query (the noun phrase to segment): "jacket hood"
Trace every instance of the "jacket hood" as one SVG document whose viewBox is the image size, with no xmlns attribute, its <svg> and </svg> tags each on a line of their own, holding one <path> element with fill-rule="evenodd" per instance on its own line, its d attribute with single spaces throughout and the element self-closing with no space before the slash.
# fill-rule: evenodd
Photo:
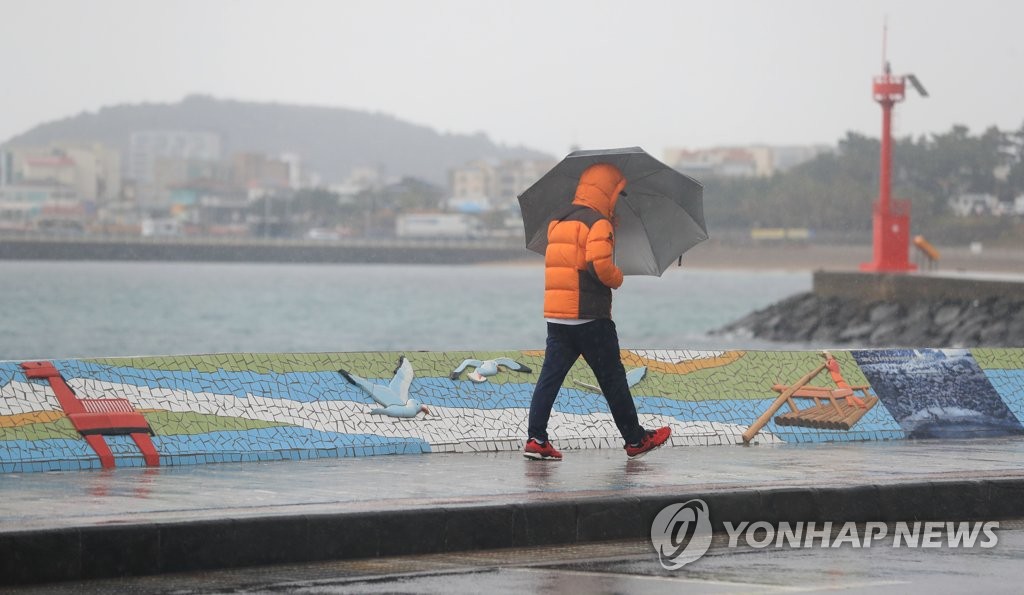
<svg viewBox="0 0 1024 595">
<path fill-rule="evenodd" d="M 616 166 L 605 163 L 597 163 L 589 167 L 581 174 L 579 183 L 577 187 L 573 204 L 582 205 L 595 209 L 607 218 L 611 218 L 620 193 L 628 182 Z"/>
</svg>

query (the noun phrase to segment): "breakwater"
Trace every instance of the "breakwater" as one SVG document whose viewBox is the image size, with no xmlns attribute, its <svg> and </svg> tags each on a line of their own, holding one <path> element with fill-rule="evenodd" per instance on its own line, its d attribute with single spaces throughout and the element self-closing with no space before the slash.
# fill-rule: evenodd
<svg viewBox="0 0 1024 595">
<path fill-rule="evenodd" d="M 521 240 L 454 239 L 348 239 L 329 241 L 277 239 L 255 239 L 100 237 L 81 236 L 65 237 L 0 237 L 0 258 L 8 260 L 92 260 L 226 262 L 413 264 L 466 263 L 514 260 L 528 258 L 533 254 L 525 249 Z"/>
<path fill-rule="evenodd" d="M 1024 347 L 1024 281 L 1014 277 L 955 275 L 905 275 L 819 271 L 814 274 L 813 290 L 795 295 L 750 314 L 716 331 L 717 335 L 749 336 L 772 341 L 867 347 L 917 346 L 986 347 Z"/>
</svg>

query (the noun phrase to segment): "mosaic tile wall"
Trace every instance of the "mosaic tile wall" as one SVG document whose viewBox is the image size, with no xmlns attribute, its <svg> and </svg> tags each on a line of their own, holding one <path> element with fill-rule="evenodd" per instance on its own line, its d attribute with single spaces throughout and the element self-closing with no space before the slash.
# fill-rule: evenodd
<svg viewBox="0 0 1024 595">
<path fill-rule="evenodd" d="M 518 450 L 523 446 L 530 398 L 544 357 L 540 350 L 493 353 L 441 352 L 378 353 L 240 354 L 54 361 L 38 363 L 0 362 L 0 472 L 96 469 L 105 466 L 171 465 L 418 453 Z M 841 375 L 822 371 L 797 390 L 786 390 L 825 362 L 819 352 L 639 350 L 622 352 L 643 426 L 671 425 L 674 446 L 735 445 L 762 414 L 782 403 L 751 440 L 756 444 L 1021 434 L 1024 417 L 1024 349 L 977 349 L 973 350 L 873 350 L 832 352 Z M 622 443 L 590 369 L 581 361 L 570 372 L 556 402 L 548 431 L 560 449 L 621 448 Z M 843 382 L 860 391 L 841 390 Z"/>
</svg>

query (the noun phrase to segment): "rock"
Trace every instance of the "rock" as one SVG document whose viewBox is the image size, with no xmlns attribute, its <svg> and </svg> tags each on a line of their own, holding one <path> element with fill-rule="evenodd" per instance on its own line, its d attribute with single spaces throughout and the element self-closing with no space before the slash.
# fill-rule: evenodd
<svg viewBox="0 0 1024 595">
<path fill-rule="evenodd" d="M 946 327 L 955 322 L 960 315 L 962 309 L 959 305 L 947 304 L 940 307 L 936 312 L 933 321 L 934 324 L 939 327 Z"/>
<path fill-rule="evenodd" d="M 994 302 L 989 307 L 989 314 L 992 318 L 997 320 L 1007 317 L 1017 304 L 1008 298 L 1003 298 L 992 301 Z"/>
<path fill-rule="evenodd" d="M 905 317 L 904 321 L 907 326 L 921 324 L 930 325 L 931 315 L 931 308 L 929 303 L 925 302 L 918 302 L 909 308 Z"/>
<path fill-rule="evenodd" d="M 865 322 L 867 321 L 867 317 L 866 306 L 858 302 L 846 301 L 842 303 L 838 316 L 840 321 L 845 326 L 850 326 Z"/>
<path fill-rule="evenodd" d="M 951 332 L 949 340 L 952 347 L 976 347 L 980 345 L 980 334 L 985 325 L 985 320 L 978 318 L 973 318 L 960 325 Z"/>
<path fill-rule="evenodd" d="M 1004 321 L 998 320 L 990 320 L 988 324 L 982 328 L 979 334 L 979 339 L 978 344 L 982 346 L 993 347 L 997 347 L 1006 346 L 1007 330 L 1007 325 Z"/>
<path fill-rule="evenodd" d="M 923 324 L 911 325 L 904 326 L 903 331 L 896 342 L 903 346 L 920 347 L 936 345 L 935 338 L 931 332 L 931 327 Z"/>
<path fill-rule="evenodd" d="M 771 317 L 763 321 L 758 327 L 759 332 L 762 332 L 766 334 L 772 334 L 776 331 L 783 319 L 782 314 L 773 314 Z"/>
<path fill-rule="evenodd" d="M 712 335 L 733 333 L 741 331 L 747 332 L 752 334 L 752 329 L 759 318 L 759 312 L 754 312 L 737 321 L 735 321 L 721 328 L 711 332 Z"/>
<path fill-rule="evenodd" d="M 851 341 L 865 338 L 869 336 L 874 329 L 874 325 L 870 323 L 862 323 L 854 326 L 844 328 L 839 334 L 838 338 L 845 341 Z"/>
<path fill-rule="evenodd" d="M 1024 346 L 1024 312 L 1019 311 L 1007 321 L 1006 326 L 1007 335 L 1005 343 L 1009 346 L 1019 347 Z"/>
<path fill-rule="evenodd" d="M 901 321 L 887 321 L 882 323 L 874 328 L 869 337 L 868 342 L 874 346 L 892 346 L 898 343 L 897 339 L 900 335 L 901 327 Z"/>
<path fill-rule="evenodd" d="M 920 345 L 913 345 L 916 347 L 929 347 L 936 348 L 949 347 L 950 345 L 952 331 L 947 329 L 933 329 L 933 331 L 929 333 L 928 337 L 924 343 Z"/>
<path fill-rule="evenodd" d="M 868 320 L 871 322 L 876 323 L 893 318 L 899 314 L 901 309 L 898 304 L 885 303 L 883 302 L 872 306 L 869 311 Z"/>
<path fill-rule="evenodd" d="M 839 342 L 839 334 L 842 330 L 834 326 L 830 326 L 824 323 L 822 323 L 814 330 L 808 339 L 810 342 L 822 344 L 834 344 Z"/>
<path fill-rule="evenodd" d="M 906 307 L 884 302 L 867 304 L 841 298 L 820 298 L 811 293 L 804 293 L 789 298 L 749 315 L 713 333 L 740 335 L 781 342 L 806 342 L 822 345 L 929 347 L 975 347 L 1024 346 L 1024 301 L 1002 298 L 961 302 L 945 300 L 921 301 Z"/>
<path fill-rule="evenodd" d="M 804 318 L 797 324 L 793 326 L 791 336 L 795 341 L 808 341 L 821 323 L 817 316 Z"/>
</svg>

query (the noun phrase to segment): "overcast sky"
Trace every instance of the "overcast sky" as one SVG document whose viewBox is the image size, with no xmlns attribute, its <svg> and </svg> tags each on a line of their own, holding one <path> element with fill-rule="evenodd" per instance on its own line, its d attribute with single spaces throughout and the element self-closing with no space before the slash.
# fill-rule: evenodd
<svg viewBox="0 0 1024 595">
<path fill-rule="evenodd" d="M 889 17 L 889 56 L 896 74 L 915 73 L 932 96 L 924 99 L 912 94 L 897 110 L 895 133 L 902 135 L 944 131 L 959 122 L 976 132 L 991 125 L 1013 130 L 1024 124 L 1024 2 L 1013 0 L 701 0 L 558 1 L 426 0 L 0 0 L 0 47 L 3 62 L 0 98 L 0 142 L 43 122 L 122 103 L 174 102 L 193 92 L 235 99 L 325 105 L 382 112 L 445 132 L 483 132 L 502 144 L 522 144 L 562 156 L 574 143 L 587 148 L 640 145 L 659 155 L 665 147 L 703 147 L 728 144 L 833 144 L 849 130 L 879 136 L 880 109 L 871 99 L 871 78 L 881 71 L 882 22 Z"/>
</svg>

